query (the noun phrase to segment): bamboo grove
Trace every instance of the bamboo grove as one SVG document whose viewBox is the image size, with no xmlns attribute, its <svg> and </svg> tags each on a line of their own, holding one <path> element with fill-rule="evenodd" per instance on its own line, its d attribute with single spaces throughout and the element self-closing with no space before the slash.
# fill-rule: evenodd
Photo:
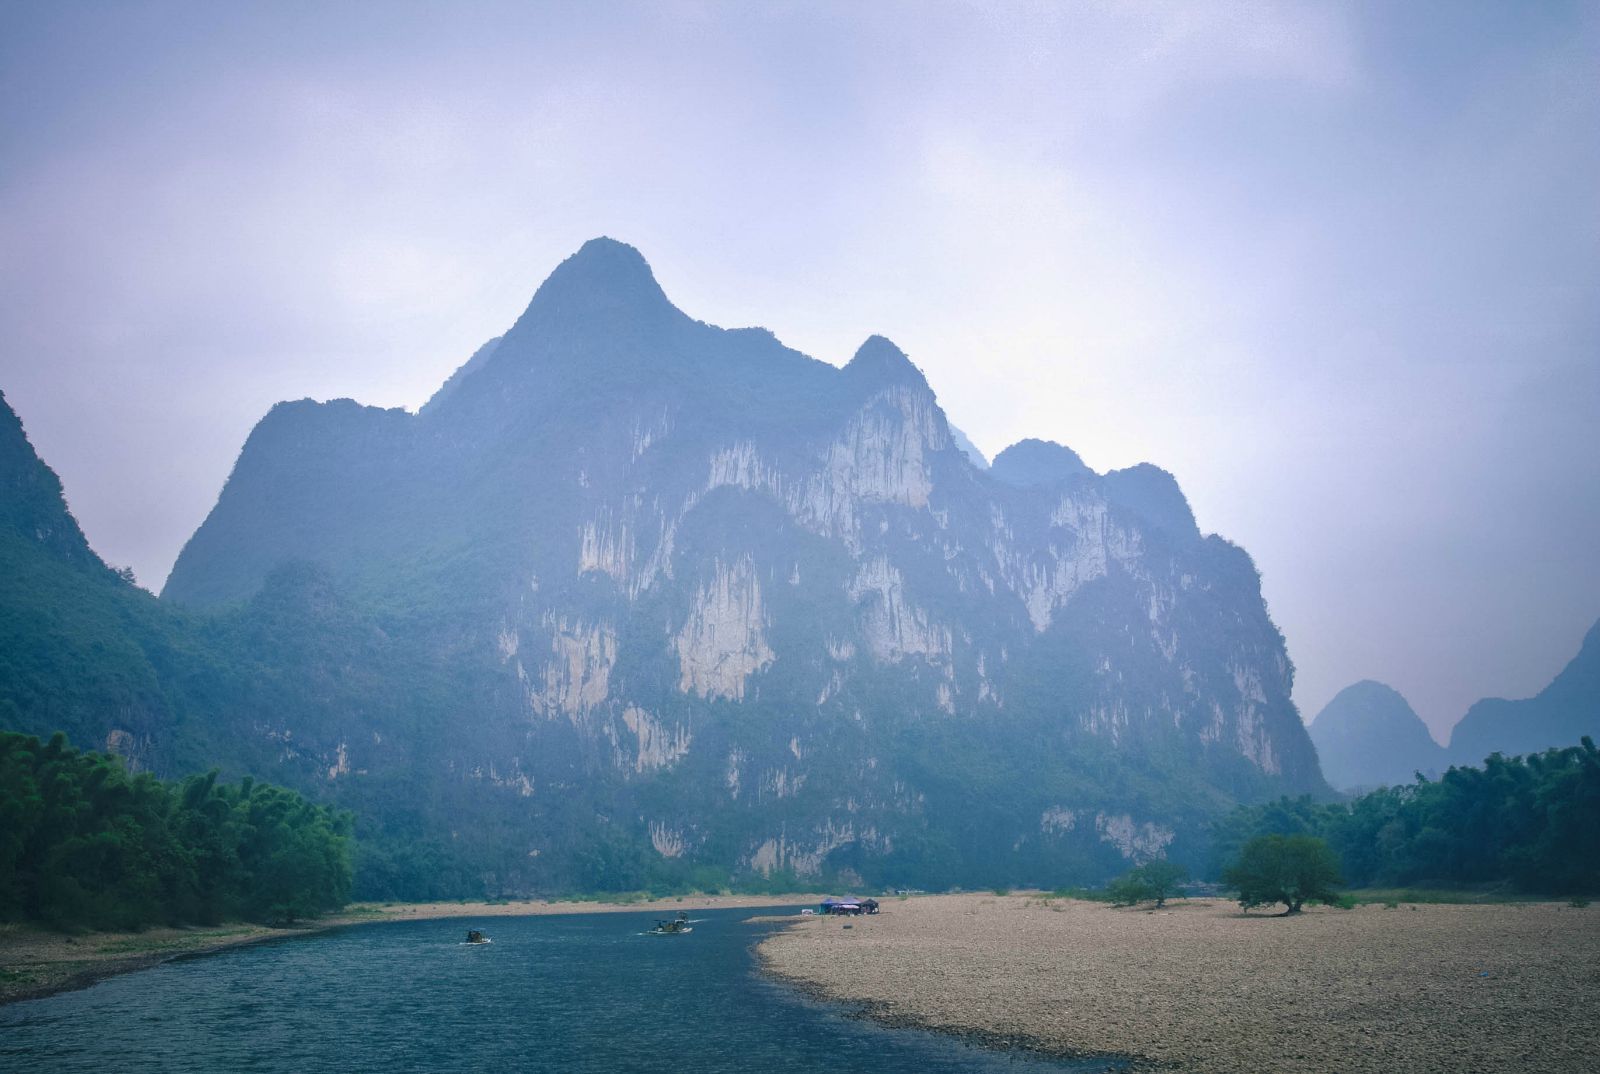
<svg viewBox="0 0 1600 1074">
<path fill-rule="evenodd" d="M 44 743 L 32 736 L 0 732 L 0 920 L 30 920 L 58 927 L 129 929 L 155 923 L 214 923 L 225 920 L 287 923 L 344 905 L 351 885 L 351 817 L 307 801 L 295 792 L 246 778 L 235 784 L 219 783 L 216 771 L 169 784 L 145 773 L 128 773 L 120 757 L 73 749 L 60 733 Z"/>
</svg>

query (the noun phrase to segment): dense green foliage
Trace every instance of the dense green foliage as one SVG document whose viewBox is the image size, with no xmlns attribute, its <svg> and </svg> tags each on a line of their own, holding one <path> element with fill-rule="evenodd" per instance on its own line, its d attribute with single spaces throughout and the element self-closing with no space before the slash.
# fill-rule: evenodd
<svg viewBox="0 0 1600 1074">
<path fill-rule="evenodd" d="M 1244 845 L 1237 860 L 1223 872 L 1223 881 L 1237 890 L 1240 904 L 1244 909 L 1283 902 L 1289 914 L 1299 913 L 1305 902 L 1334 902 L 1338 897 L 1336 886 L 1342 882 L 1336 856 L 1324 840 L 1310 835 L 1272 835 L 1257 836 Z"/>
<path fill-rule="evenodd" d="M 1163 860 L 1155 860 L 1135 868 L 1107 884 L 1107 891 L 1115 905 L 1131 906 L 1144 901 L 1153 901 L 1158 909 L 1164 907 L 1166 899 L 1177 893 L 1181 884 L 1188 878 L 1188 869 L 1180 864 Z"/>
<path fill-rule="evenodd" d="M 1252 837 L 1267 833 L 1316 835 L 1326 840 L 1337 854 L 1347 881 L 1355 887 L 1457 886 L 1500 882 L 1539 894 L 1600 893 L 1600 752 L 1587 736 L 1581 745 L 1522 757 L 1490 756 L 1482 767 L 1452 767 L 1440 778 L 1371 792 L 1346 803 L 1322 804 L 1305 797 L 1238 809 L 1216 827 L 1215 859 L 1226 862 Z"/>
<path fill-rule="evenodd" d="M 284 923 L 343 906 L 351 885 L 349 816 L 311 803 L 292 791 L 246 779 L 235 785 L 219 784 L 215 772 L 171 784 L 144 773 L 129 774 L 120 757 L 74 750 L 59 733 L 46 744 L 31 736 L 0 732 L 0 920 L 36 920 L 58 927 L 135 928 L 152 923 L 214 923 L 228 918 Z"/>
</svg>

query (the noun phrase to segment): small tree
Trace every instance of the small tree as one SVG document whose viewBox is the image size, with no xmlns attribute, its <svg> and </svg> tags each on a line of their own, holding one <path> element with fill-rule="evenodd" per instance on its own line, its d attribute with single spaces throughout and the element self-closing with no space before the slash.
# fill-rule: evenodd
<svg viewBox="0 0 1600 1074">
<path fill-rule="evenodd" d="M 1115 905 L 1132 905 L 1145 900 L 1154 900 L 1157 908 L 1163 908 L 1166 899 L 1175 894 L 1179 886 L 1188 877 L 1188 870 L 1182 866 L 1162 859 L 1146 863 L 1113 880 L 1107 888 Z"/>
<path fill-rule="evenodd" d="M 1146 890 L 1146 897 L 1154 899 L 1157 909 L 1163 908 L 1166 900 L 1178 892 L 1181 885 L 1188 877 L 1187 867 L 1165 860 L 1154 860 L 1132 871 L 1138 874 Z"/>
<path fill-rule="evenodd" d="M 1147 897 L 1145 886 L 1136 876 L 1133 870 L 1110 881 L 1105 888 L 1113 906 L 1133 906 Z"/>
<path fill-rule="evenodd" d="M 1305 902 L 1334 902 L 1338 896 L 1335 886 L 1342 882 L 1337 859 L 1325 840 L 1309 835 L 1267 835 L 1254 838 L 1243 847 L 1236 862 L 1224 871 L 1223 881 L 1238 890 L 1240 905 L 1245 909 L 1282 902 L 1287 906 L 1286 914 L 1298 914 Z"/>
</svg>

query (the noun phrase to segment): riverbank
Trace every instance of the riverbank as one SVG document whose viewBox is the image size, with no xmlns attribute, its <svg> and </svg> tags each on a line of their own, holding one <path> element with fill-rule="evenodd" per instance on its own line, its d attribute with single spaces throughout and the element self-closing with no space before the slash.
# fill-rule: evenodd
<svg viewBox="0 0 1600 1074">
<path fill-rule="evenodd" d="M 277 929 L 248 924 L 187 928 L 153 927 L 140 932 L 94 932 L 72 935 L 25 925 L 0 925 L 0 1005 L 86 987 L 111 976 L 148 968 L 176 958 L 315 931 L 329 926 L 321 923 L 308 929 Z"/>
<path fill-rule="evenodd" d="M 481 920 L 499 917 L 624 912 L 672 914 L 680 910 L 780 906 L 816 902 L 821 896 L 803 894 L 786 896 L 685 896 L 617 903 L 572 900 L 355 904 L 336 914 L 287 929 L 241 923 L 191 928 L 152 927 L 139 932 L 94 932 L 72 935 L 25 925 L 0 925 L 0 1005 L 82 988 L 114 975 L 145 969 L 178 958 L 199 955 L 241 945 L 292 938 L 361 923 L 458 918 Z"/>
<path fill-rule="evenodd" d="M 831 999 L 860 1005 L 881 1021 L 1033 1046 L 1060 1054 L 1127 1055 L 1144 1065 L 1208 1074 L 1282 1074 L 1486 1070 L 1589 1071 L 1600 1046 L 1600 911 L 1558 904 L 1365 906 L 1348 911 L 1317 908 L 1290 918 L 1241 913 L 1232 902 L 1176 900 L 1161 912 L 1034 896 L 958 895 L 887 901 L 879 916 L 854 919 L 847 930 L 835 919 L 802 919 L 762 942 L 758 952 L 767 972 Z"/>
</svg>

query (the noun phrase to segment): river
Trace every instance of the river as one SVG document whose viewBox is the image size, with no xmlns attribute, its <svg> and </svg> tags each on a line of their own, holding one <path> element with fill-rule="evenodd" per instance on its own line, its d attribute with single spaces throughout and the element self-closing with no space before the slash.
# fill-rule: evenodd
<svg viewBox="0 0 1600 1074">
<path fill-rule="evenodd" d="M 752 947 L 774 924 L 748 919 L 782 912 L 768 908 L 703 911 L 687 936 L 651 937 L 655 915 L 626 913 L 380 923 L 239 948 L 109 979 L 88 989 L 0 1008 L 0 1069 L 37 1072 L 282 1072 L 543 1072 L 567 1074 L 746 1072 L 807 1072 L 893 1074 L 1103 1070 L 1105 1061 L 1069 1063 L 975 1047 L 945 1036 L 878 1026 L 835 1005 L 813 1002 L 757 973 Z M 459 942 L 474 924 L 485 929 L 494 942 L 476 947 Z"/>
</svg>

